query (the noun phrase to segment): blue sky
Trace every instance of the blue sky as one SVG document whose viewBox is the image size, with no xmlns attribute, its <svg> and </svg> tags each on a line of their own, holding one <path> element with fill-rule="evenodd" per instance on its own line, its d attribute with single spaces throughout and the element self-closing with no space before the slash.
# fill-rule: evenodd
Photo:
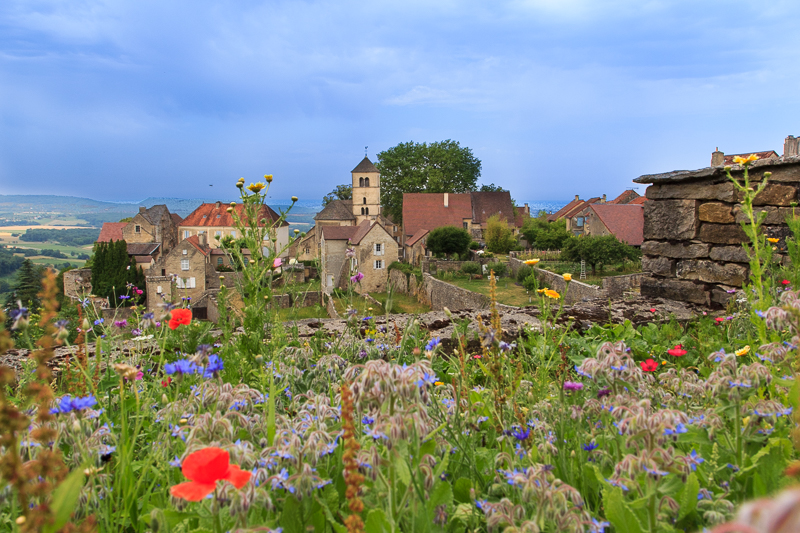
<svg viewBox="0 0 800 533">
<path fill-rule="evenodd" d="M 795 2 L 598 0 L 388 1 L 281 1 L 127 0 L 87 1 L 3 0 L 0 4 L 0 194 L 65 194 L 107 200 L 139 200 L 148 196 L 198 197 L 231 195 L 240 175 L 249 182 L 268 172 L 275 175 L 272 197 L 314 200 L 349 178 L 368 144 L 370 157 L 399 143 L 455 139 L 483 161 L 482 182 L 504 185 L 518 201 L 555 200 L 619 193 L 641 174 L 708 166 L 713 148 L 732 153 L 774 149 L 781 155 L 784 137 L 800 133 L 800 41 L 796 35 L 800 16 Z"/>
</svg>

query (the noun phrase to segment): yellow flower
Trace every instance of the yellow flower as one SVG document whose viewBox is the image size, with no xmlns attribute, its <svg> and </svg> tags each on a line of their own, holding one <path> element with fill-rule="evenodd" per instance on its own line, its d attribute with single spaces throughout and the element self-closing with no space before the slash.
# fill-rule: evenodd
<svg viewBox="0 0 800 533">
<path fill-rule="evenodd" d="M 779 242 L 779 239 L 777 238 L 767 238 L 767 241 L 774 244 Z"/>
<path fill-rule="evenodd" d="M 566 273 L 564 274 L 563 275 L 563 279 L 568 282 L 572 280 L 572 276 L 571 273 Z"/>
<path fill-rule="evenodd" d="M 750 420 L 750 416 L 743 418 L 742 421 L 743 426 L 747 426 Z"/>
<path fill-rule="evenodd" d="M 741 165 L 744 165 L 751 162 L 755 161 L 759 159 L 755 154 L 751 154 L 747 157 L 735 156 L 733 159 L 734 162 Z"/>
<path fill-rule="evenodd" d="M 738 356 L 742 356 L 748 354 L 750 350 L 750 346 L 746 344 L 746 346 L 740 349 L 741 350 L 736 350 L 735 353 Z"/>
<path fill-rule="evenodd" d="M 524 261 L 525 264 L 530 266 L 535 265 L 539 262 L 540 262 L 540 259 L 531 259 Z"/>
<path fill-rule="evenodd" d="M 436 386 L 440 386 L 444 384 L 444 383 L 440 381 L 437 381 L 433 384 Z"/>
<path fill-rule="evenodd" d="M 247 187 L 251 192 L 255 193 L 259 193 L 261 190 L 265 188 L 264 184 L 260 182 L 253 184 L 252 183 Z"/>
<path fill-rule="evenodd" d="M 543 288 L 543 289 L 539 289 L 538 288 L 537 293 L 543 293 L 547 290 L 549 289 Z"/>
<path fill-rule="evenodd" d="M 273 179 L 273 175 L 265 175 L 264 178 L 267 183 L 271 183 Z"/>
<path fill-rule="evenodd" d="M 552 299 L 559 299 L 560 297 L 559 293 L 554 290 L 550 289 L 545 289 L 544 294 L 548 297 Z"/>
</svg>

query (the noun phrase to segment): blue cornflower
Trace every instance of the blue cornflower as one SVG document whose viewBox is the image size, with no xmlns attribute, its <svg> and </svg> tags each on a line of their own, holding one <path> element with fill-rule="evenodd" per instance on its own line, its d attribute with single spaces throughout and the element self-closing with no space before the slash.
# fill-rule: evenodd
<svg viewBox="0 0 800 533">
<path fill-rule="evenodd" d="M 374 423 L 374 419 L 366 415 L 362 418 L 362 424 L 366 425 L 370 425 Z"/>
<path fill-rule="evenodd" d="M 512 428 L 511 435 L 518 440 L 522 441 L 528 438 L 530 434 L 530 429 L 526 428 Z"/>
<path fill-rule="evenodd" d="M 164 365 L 164 370 L 166 374 L 170 375 L 174 374 L 183 375 L 196 373 L 199 369 L 194 363 L 186 359 L 181 359 L 173 363 L 168 363 Z"/>
<path fill-rule="evenodd" d="M 582 446 L 583 450 L 589 452 L 590 452 L 597 448 L 599 446 L 593 441 L 587 444 L 583 445 Z"/>
<path fill-rule="evenodd" d="M 436 338 L 431 339 L 425 348 L 425 351 L 433 351 L 440 343 L 441 342 L 439 337 L 434 337 Z"/>
<path fill-rule="evenodd" d="M 100 318 L 94 321 L 94 325 L 99 325 L 103 323 L 104 322 L 104 318 Z"/>
<path fill-rule="evenodd" d="M 215 354 L 211 354 L 208 359 L 208 364 L 205 368 L 203 372 L 203 377 L 208 379 L 209 378 L 216 377 L 220 371 L 224 369 L 224 365 L 222 360 Z"/>
<path fill-rule="evenodd" d="M 126 295 L 123 295 L 119 296 L 120 301 L 121 300 L 125 300 L 130 299 L 130 296 Z"/>
<path fill-rule="evenodd" d="M 93 395 L 91 395 L 84 397 L 77 397 L 73 398 L 69 395 L 66 395 L 61 398 L 56 406 L 50 410 L 51 414 L 64 414 L 73 411 L 82 411 L 97 404 L 97 401 Z"/>
</svg>

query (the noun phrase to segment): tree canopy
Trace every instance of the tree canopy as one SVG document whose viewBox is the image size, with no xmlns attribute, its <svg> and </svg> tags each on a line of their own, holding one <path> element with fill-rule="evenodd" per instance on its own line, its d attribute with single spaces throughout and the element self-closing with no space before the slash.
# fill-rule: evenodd
<svg viewBox="0 0 800 533">
<path fill-rule="evenodd" d="M 538 216 L 535 218 L 530 218 L 525 221 L 521 232 L 530 247 L 535 249 L 544 250 L 560 250 L 570 237 L 570 233 L 566 229 L 566 219 L 561 219 L 551 223 L 547 221 L 547 214 L 543 216 Z"/>
<path fill-rule="evenodd" d="M 145 278 L 142 268 L 138 266 L 134 258 L 128 256 L 126 243 L 123 239 L 118 241 L 104 242 L 96 242 L 91 269 L 92 273 L 92 291 L 96 296 L 107 297 L 111 306 L 125 306 L 139 303 L 144 300 L 144 296 L 137 297 L 133 295 L 130 299 L 120 300 L 119 296 L 131 294 L 126 285 L 130 283 L 144 291 L 145 286 Z"/>
<path fill-rule="evenodd" d="M 517 246 L 517 240 L 514 236 L 513 231 L 505 220 L 501 219 L 498 214 L 494 214 L 487 221 L 487 227 L 484 234 L 488 252 L 504 254 L 509 252 Z"/>
<path fill-rule="evenodd" d="M 444 226 L 432 230 L 427 237 L 426 246 L 434 255 L 449 255 L 455 253 L 465 257 L 468 253 L 471 237 L 467 230 L 453 226 Z"/>
<path fill-rule="evenodd" d="M 618 263 L 627 260 L 638 260 L 641 256 L 641 250 L 620 242 L 614 235 L 605 235 L 603 236 L 590 236 L 570 237 L 562 249 L 561 260 L 576 262 L 583 260 L 591 266 L 593 274 L 596 274 L 598 265 L 602 266 L 606 264 Z"/>
<path fill-rule="evenodd" d="M 381 201 L 383 213 L 397 222 L 402 222 L 403 193 L 463 193 L 475 190 L 481 171 L 481 161 L 474 156 L 471 149 L 462 146 L 456 141 L 446 140 L 429 144 L 411 142 L 403 143 L 379 153 L 376 165 L 381 174 Z"/>
<path fill-rule="evenodd" d="M 323 197 L 322 202 L 323 207 L 328 205 L 331 201 L 336 200 L 348 200 L 352 199 L 352 184 L 342 184 L 336 186 L 333 191 L 332 191 Z"/>
</svg>

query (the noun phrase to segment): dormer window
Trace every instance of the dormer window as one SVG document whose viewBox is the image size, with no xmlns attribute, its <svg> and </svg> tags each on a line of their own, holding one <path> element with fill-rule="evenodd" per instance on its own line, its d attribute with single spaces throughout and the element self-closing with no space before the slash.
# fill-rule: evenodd
<svg viewBox="0 0 800 533">
<path fill-rule="evenodd" d="M 203 215 L 202 218 L 205 219 L 207 218 L 207 215 Z"/>
</svg>

